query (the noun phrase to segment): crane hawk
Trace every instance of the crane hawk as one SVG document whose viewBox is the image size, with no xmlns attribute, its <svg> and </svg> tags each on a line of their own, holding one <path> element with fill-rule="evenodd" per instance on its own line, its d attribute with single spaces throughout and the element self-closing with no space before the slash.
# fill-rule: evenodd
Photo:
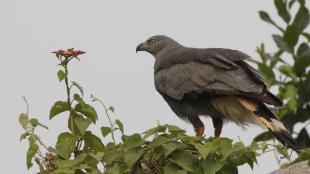
<svg viewBox="0 0 310 174">
<path fill-rule="evenodd" d="M 244 61 L 249 56 L 239 51 L 235 50 L 219 48 L 209 48 L 203 49 L 186 47 L 166 36 L 159 35 L 151 37 L 137 46 L 136 51 L 147 51 L 155 57 L 154 74 L 155 88 L 162 96 L 176 115 L 192 124 L 195 130 L 197 138 L 203 136 L 204 130 L 204 125 L 198 116 L 211 116 L 215 130 L 213 135 L 220 136 L 224 120 L 232 121 L 240 125 L 257 124 L 269 130 L 282 144 L 293 149 L 297 149 L 298 147 L 295 141 L 285 127 L 269 109 L 265 104 L 280 106 L 284 104 L 274 95 L 268 91 L 265 81 L 261 73 L 256 70 Z"/>
</svg>

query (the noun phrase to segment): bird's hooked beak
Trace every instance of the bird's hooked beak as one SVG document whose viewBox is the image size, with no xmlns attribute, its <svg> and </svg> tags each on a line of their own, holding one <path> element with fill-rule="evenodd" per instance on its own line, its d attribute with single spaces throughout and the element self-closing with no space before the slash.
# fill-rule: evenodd
<svg viewBox="0 0 310 174">
<path fill-rule="evenodd" d="M 139 44 L 136 48 L 136 53 L 139 51 L 144 51 L 145 49 L 143 45 L 143 43 Z"/>
</svg>

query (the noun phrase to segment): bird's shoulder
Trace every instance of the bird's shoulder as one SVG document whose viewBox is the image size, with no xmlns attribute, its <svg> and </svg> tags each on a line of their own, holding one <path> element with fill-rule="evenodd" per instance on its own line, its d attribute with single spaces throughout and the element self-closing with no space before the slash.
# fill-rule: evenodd
<svg viewBox="0 0 310 174">
<path fill-rule="evenodd" d="M 237 63 L 244 60 L 250 56 L 240 51 L 231 49 L 223 48 L 195 48 L 185 47 L 181 47 L 176 49 L 167 51 L 160 54 L 156 57 L 155 65 L 154 70 L 156 72 L 162 69 L 166 69 L 172 66 L 180 64 L 184 64 L 192 62 L 208 63 L 216 66 L 220 68 L 230 69 L 238 67 Z"/>
<path fill-rule="evenodd" d="M 232 49 L 224 48 L 207 48 L 203 49 L 197 49 L 201 52 L 201 56 L 206 58 L 215 57 L 219 55 L 224 57 L 232 61 L 237 61 L 244 60 L 251 57 L 249 55 L 241 51 Z"/>
</svg>

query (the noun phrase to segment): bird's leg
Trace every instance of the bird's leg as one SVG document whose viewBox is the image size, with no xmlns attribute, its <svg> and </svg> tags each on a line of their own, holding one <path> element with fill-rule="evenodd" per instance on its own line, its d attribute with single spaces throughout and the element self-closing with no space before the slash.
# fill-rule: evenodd
<svg viewBox="0 0 310 174">
<path fill-rule="evenodd" d="M 212 117 L 212 120 L 214 128 L 214 135 L 215 137 L 219 137 L 221 133 L 223 125 L 223 122 L 221 118 L 217 117 Z"/>
<path fill-rule="evenodd" d="M 189 120 L 192 124 L 194 128 L 196 133 L 196 137 L 200 138 L 201 137 L 203 136 L 204 132 L 204 125 L 198 116 L 193 117 L 189 118 Z"/>
</svg>

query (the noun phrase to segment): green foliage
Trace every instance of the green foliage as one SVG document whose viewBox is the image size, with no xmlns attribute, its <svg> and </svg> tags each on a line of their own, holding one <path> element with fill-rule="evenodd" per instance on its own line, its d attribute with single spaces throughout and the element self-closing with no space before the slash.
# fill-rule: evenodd
<svg viewBox="0 0 310 174">
<path fill-rule="evenodd" d="M 284 107 L 278 110 L 277 114 L 281 120 L 290 131 L 295 133 L 298 144 L 304 147 L 310 147 L 310 141 L 309 132 L 307 132 L 307 126 L 309 126 L 310 118 L 310 69 L 310 51 L 309 42 L 310 34 L 304 30 L 308 27 L 310 18 L 308 9 L 307 9 L 305 0 L 292 0 L 288 1 L 284 0 L 274 0 L 274 3 L 280 18 L 285 22 L 285 26 L 282 27 L 274 22 L 267 12 L 260 11 L 259 14 L 262 20 L 279 29 L 280 33 L 272 36 L 274 41 L 279 48 L 273 53 L 266 52 L 264 44 L 257 48 L 257 52 L 260 54 L 261 62 L 256 62 L 260 71 L 262 72 L 270 86 L 278 88 L 278 96 L 285 101 Z M 254 139 L 257 141 L 267 141 L 275 138 L 266 132 L 259 135 Z M 303 123 L 304 127 L 299 132 L 294 128 L 299 123 Z M 297 12 L 293 15 L 292 8 L 293 6 L 297 6 Z"/>
<path fill-rule="evenodd" d="M 146 131 L 142 134 L 136 133 L 130 135 L 126 134 L 123 123 L 118 119 L 111 119 L 110 113 L 115 113 L 115 109 L 111 106 L 107 107 L 101 100 L 93 96 L 91 98 L 93 102 L 99 102 L 103 107 L 109 122 L 108 124 L 101 127 L 102 136 L 97 136 L 88 129 L 97 122 L 98 116 L 95 107 L 85 101 L 83 97 L 84 92 L 82 86 L 75 81 L 69 86 L 68 65 L 72 59 L 58 55 L 59 64 L 63 69 L 65 75 L 60 81 L 65 83 L 65 87 L 67 94 L 66 100 L 56 101 L 50 110 L 50 119 L 62 113 L 68 116 L 68 131 L 60 133 L 55 146 L 46 146 L 35 133 L 35 128 L 38 126 L 45 128 L 47 127 L 34 118 L 29 118 L 28 113 L 22 113 L 19 118 L 19 122 L 25 131 L 20 138 L 22 140 L 28 138 L 29 144 L 29 148 L 27 154 L 27 168 L 32 167 L 32 162 L 35 161 L 39 167 L 40 173 L 49 174 L 82 174 L 91 173 L 95 174 L 104 173 L 98 169 L 99 164 L 103 165 L 105 174 L 148 173 L 152 174 L 173 173 L 204 174 L 216 174 L 230 173 L 234 174 L 238 173 L 237 167 L 244 164 L 249 164 L 253 169 L 253 164 L 256 163 L 256 156 L 266 151 L 266 145 L 253 143 L 249 146 L 245 146 L 242 142 L 235 142 L 226 138 L 216 138 L 212 137 L 207 139 L 194 137 L 186 135 L 184 130 L 174 125 L 159 125 Z M 75 94 L 72 95 L 73 86 L 83 95 Z M 111 135 L 113 141 L 109 142 L 104 138 Z M 41 149 L 45 151 L 45 155 L 41 153 Z"/>
</svg>

